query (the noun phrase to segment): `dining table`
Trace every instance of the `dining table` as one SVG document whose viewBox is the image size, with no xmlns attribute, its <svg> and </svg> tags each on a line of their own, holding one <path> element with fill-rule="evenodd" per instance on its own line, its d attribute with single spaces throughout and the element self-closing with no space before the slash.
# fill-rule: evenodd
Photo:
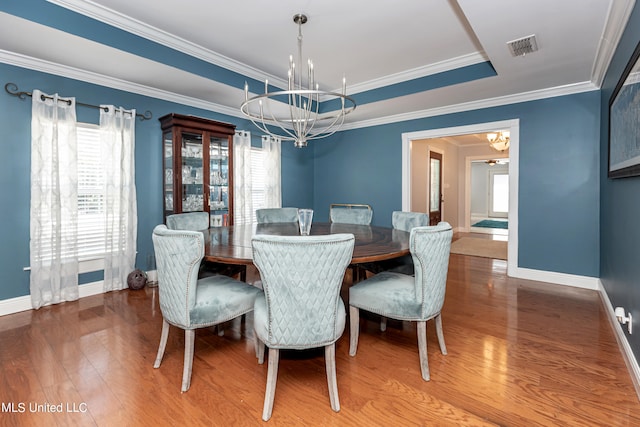
<svg viewBox="0 0 640 427">
<path fill-rule="evenodd" d="M 409 244 L 410 233 L 402 230 L 380 226 L 337 223 L 313 223 L 311 227 L 310 236 L 344 233 L 354 234 L 355 242 L 351 264 L 359 264 L 386 260 L 404 256 L 410 253 Z M 212 262 L 251 265 L 253 261 L 252 246 L 251 241 L 253 236 L 262 234 L 288 236 L 300 236 L 298 223 L 281 223 L 259 224 L 248 224 L 219 227 L 213 227 L 203 231 L 205 239 L 205 251 L 204 260 Z"/>
</svg>

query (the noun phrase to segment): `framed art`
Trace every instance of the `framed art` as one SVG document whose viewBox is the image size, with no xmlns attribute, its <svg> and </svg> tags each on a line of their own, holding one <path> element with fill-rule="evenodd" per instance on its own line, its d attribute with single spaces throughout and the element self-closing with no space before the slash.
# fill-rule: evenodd
<svg viewBox="0 0 640 427">
<path fill-rule="evenodd" d="M 640 175 L 640 42 L 634 52 L 611 96 L 609 104 L 609 155 L 608 178 L 618 178 L 636 176 Z"/>
</svg>

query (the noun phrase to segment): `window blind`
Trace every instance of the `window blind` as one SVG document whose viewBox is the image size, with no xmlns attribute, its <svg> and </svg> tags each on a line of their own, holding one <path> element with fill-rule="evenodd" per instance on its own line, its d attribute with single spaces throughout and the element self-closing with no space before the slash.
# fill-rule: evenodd
<svg viewBox="0 0 640 427">
<path fill-rule="evenodd" d="M 262 149 L 252 148 L 251 159 L 252 187 L 252 201 L 253 209 L 251 221 L 255 223 L 257 221 L 255 211 L 264 207 L 265 203 L 264 185 L 265 179 L 265 170 L 263 158 L 263 153 Z"/>
<path fill-rule="evenodd" d="M 100 135 L 98 126 L 78 122 L 77 132 L 78 140 L 78 255 L 81 260 L 97 258 L 104 254 L 105 242 L 105 178 L 100 155 Z"/>
</svg>

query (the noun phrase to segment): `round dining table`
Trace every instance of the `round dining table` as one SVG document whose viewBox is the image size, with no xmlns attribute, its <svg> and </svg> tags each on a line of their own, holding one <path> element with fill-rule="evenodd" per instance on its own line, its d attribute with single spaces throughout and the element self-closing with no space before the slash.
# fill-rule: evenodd
<svg viewBox="0 0 640 427">
<path fill-rule="evenodd" d="M 205 237 L 205 254 L 204 259 L 208 261 L 229 264 L 242 264 L 249 265 L 253 263 L 252 248 L 251 240 L 254 235 L 265 234 L 272 235 L 293 236 L 300 235 L 298 223 L 273 223 L 271 224 L 258 224 L 236 225 L 224 227 L 213 227 L 203 232 Z M 355 264 L 385 260 L 403 256 L 409 254 L 409 233 L 405 231 L 386 227 L 335 223 L 313 223 L 311 228 L 310 235 L 323 235 L 343 233 L 353 234 L 355 238 L 355 244 L 351 263 Z"/>
</svg>

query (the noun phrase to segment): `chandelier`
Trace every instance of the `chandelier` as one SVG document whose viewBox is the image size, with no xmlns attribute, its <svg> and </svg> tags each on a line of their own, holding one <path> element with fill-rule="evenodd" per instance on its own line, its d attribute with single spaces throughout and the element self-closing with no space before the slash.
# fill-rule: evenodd
<svg viewBox="0 0 640 427">
<path fill-rule="evenodd" d="M 298 63 L 294 62 L 293 56 L 289 56 L 288 83 L 287 90 L 269 92 L 268 80 L 265 80 L 265 92 L 250 98 L 248 84 L 244 85 L 245 100 L 241 105 L 240 110 L 248 118 L 262 131 L 267 134 L 285 141 L 293 141 L 295 146 L 299 148 L 307 146 L 309 140 L 327 137 L 337 132 L 344 122 L 345 116 L 354 110 L 356 106 L 354 99 L 346 95 L 346 80 L 343 76 L 341 93 L 320 90 L 319 86 L 315 79 L 313 64 L 311 60 L 307 60 L 306 84 L 303 84 L 302 57 L 302 26 L 309 19 L 303 14 L 297 14 L 292 18 L 298 26 Z M 324 105 L 338 103 L 339 108 L 328 111 L 322 111 L 321 100 Z"/>
<path fill-rule="evenodd" d="M 510 131 L 501 131 L 497 133 L 488 133 L 487 138 L 491 147 L 497 151 L 503 152 L 509 148 L 510 142 Z"/>
</svg>

